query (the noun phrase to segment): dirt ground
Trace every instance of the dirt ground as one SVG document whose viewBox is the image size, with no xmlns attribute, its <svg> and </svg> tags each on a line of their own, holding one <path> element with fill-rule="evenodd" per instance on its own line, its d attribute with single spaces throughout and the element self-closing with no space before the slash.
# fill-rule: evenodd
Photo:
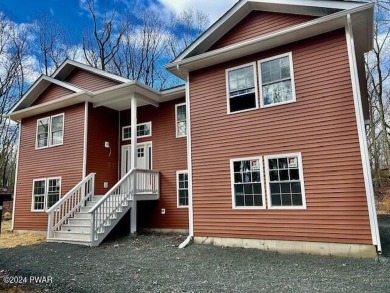
<svg viewBox="0 0 390 293">
<path fill-rule="evenodd" d="M 11 221 L 3 221 L 1 226 L 0 243 L 0 248 L 11 248 L 19 246 L 23 246 L 36 244 L 44 242 L 46 240 L 46 236 L 44 233 L 24 232 L 23 233 L 15 232 L 10 231 L 11 225 Z M 1 287 L 0 290 L 1 293 Z"/>
</svg>

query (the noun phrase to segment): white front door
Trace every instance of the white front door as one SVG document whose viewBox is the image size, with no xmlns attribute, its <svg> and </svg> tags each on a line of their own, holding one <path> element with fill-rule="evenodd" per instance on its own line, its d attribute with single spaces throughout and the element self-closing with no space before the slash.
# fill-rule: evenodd
<svg viewBox="0 0 390 293">
<path fill-rule="evenodd" d="M 152 167 L 152 159 L 151 161 L 152 153 L 152 149 L 151 142 L 147 142 L 149 143 L 139 143 L 137 146 L 137 164 L 136 162 L 137 169 L 151 169 Z M 131 145 L 123 145 L 122 147 L 121 158 L 121 177 L 122 177 L 130 170 L 131 162 Z"/>
</svg>

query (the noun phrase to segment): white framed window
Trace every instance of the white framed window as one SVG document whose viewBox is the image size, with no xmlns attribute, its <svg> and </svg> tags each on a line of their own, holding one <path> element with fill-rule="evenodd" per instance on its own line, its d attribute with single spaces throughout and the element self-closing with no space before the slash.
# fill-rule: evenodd
<svg viewBox="0 0 390 293">
<path fill-rule="evenodd" d="M 61 145 L 63 144 L 64 128 L 64 113 L 56 115 L 43 118 L 37 119 L 36 139 L 36 149 L 51 147 Z"/>
<path fill-rule="evenodd" d="M 61 177 L 52 177 L 54 178 L 49 178 L 33 179 L 33 185 L 32 196 L 33 194 L 32 203 L 32 211 L 44 211 L 48 209 L 56 203 L 60 199 L 61 191 Z"/>
<path fill-rule="evenodd" d="M 177 207 L 181 208 L 182 207 L 188 207 L 189 196 L 188 195 L 188 171 L 186 170 L 184 171 L 178 171 L 176 172 L 177 184 Z"/>
<path fill-rule="evenodd" d="M 244 158 L 232 159 L 230 160 L 231 176 L 231 187 L 232 193 L 233 209 L 265 209 L 265 192 L 263 178 L 263 164 L 262 157 L 252 157 L 250 158 Z"/>
<path fill-rule="evenodd" d="M 184 103 L 179 104 L 175 105 L 176 128 L 176 137 L 178 138 L 187 136 L 187 125 L 186 104 Z"/>
<path fill-rule="evenodd" d="M 270 155 L 264 157 L 267 187 L 268 208 L 273 209 L 306 209 L 306 204 L 304 183 L 302 161 L 301 153 L 292 153 L 290 154 Z"/>
<path fill-rule="evenodd" d="M 261 107 L 266 107 L 288 103 L 296 101 L 293 68 L 292 53 L 290 52 L 285 54 L 280 55 L 258 61 L 260 85 L 260 93 Z"/>
<path fill-rule="evenodd" d="M 152 123 L 150 122 L 145 122 L 147 123 L 143 123 L 137 124 L 137 138 L 150 137 L 152 134 Z M 131 126 L 126 126 L 122 127 L 122 141 L 126 141 L 131 140 Z"/>
<path fill-rule="evenodd" d="M 256 62 L 251 63 L 232 68 L 226 69 L 226 85 L 227 89 L 228 109 L 228 113 L 232 113 L 244 111 L 258 108 L 257 80 L 256 73 Z"/>
</svg>

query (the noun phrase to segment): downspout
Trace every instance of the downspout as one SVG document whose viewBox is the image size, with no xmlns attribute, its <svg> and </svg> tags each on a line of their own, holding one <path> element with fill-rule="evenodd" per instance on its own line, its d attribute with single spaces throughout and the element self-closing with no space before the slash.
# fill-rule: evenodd
<svg viewBox="0 0 390 293">
<path fill-rule="evenodd" d="M 188 208 L 189 224 L 189 234 L 185 241 L 180 244 L 179 247 L 181 249 L 186 247 L 190 243 L 193 238 L 194 234 L 193 221 L 193 198 L 192 185 L 193 187 L 192 180 L 192 148 L 191 135 L 190 102 L 190 90 L 189 77 L 189 73 L 187 73 L 186 84 L 186 90 L 185 97 L 186 105 L 187 127 L 187 158 L 188 180 L 188 198 L 189 204 Z M 177 70 L 180 70 L 178 64 L 177 66 Z"/>
</svg>

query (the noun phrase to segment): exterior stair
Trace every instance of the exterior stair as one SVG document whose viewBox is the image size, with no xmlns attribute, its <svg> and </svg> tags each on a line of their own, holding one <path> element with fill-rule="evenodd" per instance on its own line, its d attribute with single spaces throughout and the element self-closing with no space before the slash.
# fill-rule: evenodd
<svg viewBox="0 0 390 293">
<path fill-rule="evenodd" d="M 136 227 L 136 211 L 136 200 L 155 200 L 159 199 L 159 175 L 158 171 L 134 169 L 128 172 L 119 182 L 104 195 L 94 195 L 95 175 L 93 172 L 87 176 L 47 211 L 48 215 L 48 225 L 47 242 L 58 242 L 94 246 L 99 245 L 125 214 L 131 209 L 131 215 L 132 227 Z"/>
</svg>

